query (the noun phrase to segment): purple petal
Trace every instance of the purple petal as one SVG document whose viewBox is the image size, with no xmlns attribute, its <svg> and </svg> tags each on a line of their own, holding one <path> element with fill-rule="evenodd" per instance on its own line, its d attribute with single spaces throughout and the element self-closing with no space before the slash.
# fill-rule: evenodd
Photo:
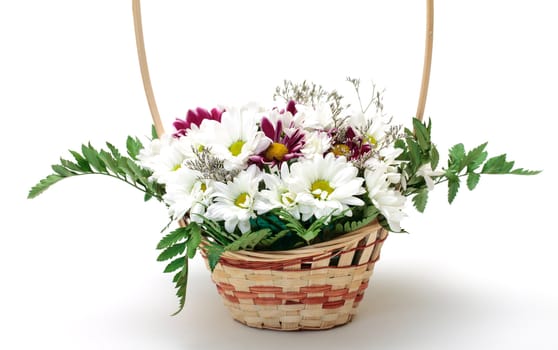
<svg viewBox="0 0 558 350">
<path fill-rule="evenodd" d="M 288 103 L 286 108 L 288 112 L 289 112 L 294 116 L 297 112 L 296 106 L 296 102 L 292 100 L 291 99 Z"/>
<path fill-rule="evenodd" d="M 280 139 L 282 130 L 282 121 L 278 119 L 275 132 L 275 136 L 274 140 L 276 140 L 276 141 Z"/>
<path fill-rule="evenodd" d="M 222 110 L 216 109 L 218 108 L 214 108 L 211 110 L 211 114 L 210 119 L 220 122 L 221 122 L 221 118 L 224 111 Z"/>
<path fill-rule="evenodd" d="M 261 128 L 265 135 L 266 136 L 274 141 L 276 141 L 278 140 L 274 138 L 275 134 L 275 131 L 273 126 L 271 122 L 265 117 L 263 117 L 261 123 Z"/>
</svg>

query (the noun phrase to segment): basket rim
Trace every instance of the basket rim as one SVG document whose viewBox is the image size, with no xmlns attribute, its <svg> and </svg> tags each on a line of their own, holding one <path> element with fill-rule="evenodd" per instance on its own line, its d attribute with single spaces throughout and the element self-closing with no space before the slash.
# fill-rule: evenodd
<svg viewBox="0 0 558 350">
<path fill-rule="evenodd" d="M 366 236 L 385 229 L 381 226 L 376 219 L 370 223 L 356 230 L 345 233 L 336 238 L 328 241 L 288 250 L 272 251 L 255 251 L 241 250 L 232 252 L 228 251 L 223 253 L 222 258 L 240 261 L 247 261 L 258 262 L 283 261 L 313 257 L 318 258 L 323 255 L 329 255 L 329 251 L 340 250 L 345 250 L 354 245 Z"/>
</svg>

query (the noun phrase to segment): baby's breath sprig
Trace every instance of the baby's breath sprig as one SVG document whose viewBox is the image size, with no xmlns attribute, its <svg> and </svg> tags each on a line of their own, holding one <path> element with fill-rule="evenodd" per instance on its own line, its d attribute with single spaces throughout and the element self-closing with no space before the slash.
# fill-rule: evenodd
<svg viewBox="0 0 558 350">
<path fill-rule="evenodd" d="M 383 102 L 383 96 L 384 90 L 380 91 L 377 90 L 376 84 L 372 82 L 372 86 L 371 97 L 366 107 L 363 107 L 362 99 L 361 98 L 360 86 L 361 80 L 355 78 L 347 77 L 346 80 L 351 83 L 356 93 L 360 108 L 363 113 L 366 113 L 371 106 L 374 105 L 377 113 L 381 113 L 384 107 Z"/>
<path fill-rule="evenodd" d="M 238 174 L 240 170 L 234 170 L 230 171 L 225 169 L 224 164 L 224 160 L 217 158 L 215 155 L 211 154 L 211 149 L 208 147 L 204 147 L 200 149 L 192 148 L 196 158 L 186 162 L 186 166 L 190 169 L 199 171 L 202 174 L 200 178 L 209 179 L 221 182 L 225 182 L 232 181 Z"/>
<path fill-rule="evenodd" d="M 277 86 L 273 98 L 281 97 L 287 102 L 292 100 L 298 103 L 308 105 L 315 107 L 320 103 L 324 102 L 330 105 L 333 116 L 334 119 L 338 117 L 344 109 L 350 106 L 342 103 L 344 97 L 335 90 L 329 91 L 325 90 L 322 86 L 305 80 L 301 83 L 295 83 L 289 80 L 283 80 L 283 86 Z"/>
</svg>

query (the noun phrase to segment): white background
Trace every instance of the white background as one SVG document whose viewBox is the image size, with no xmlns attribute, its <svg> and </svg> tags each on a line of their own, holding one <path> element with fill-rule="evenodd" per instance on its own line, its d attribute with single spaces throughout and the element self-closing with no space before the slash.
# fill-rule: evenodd
<svg viewBox="0 0 558 350">
<path fill-rule="evenodd" d="M 63 181 L 34 201 L 25 199 L 30 186 L 51 172 L 49 166 L 85 141 L 98 146 L 106 140 L 122 146 L 127 135 L 147 136 L 151 124 L 137 63 L 130 1 L 1 0 L 0 5 L 0 34 L 1 198 L 3 206 L 0 216 L 0 349 L 310 349 L 558 349 L 558 310 L 556 196 L 556 132 L 558 84 L 557 12 L 552 1 L 437 1 L 434 60 L 426 114 L 434 119 L 434 137 L 442 151 L 460 141 L 471 147 L 488 140 L 492 156 L 505 152 L 522 167 L 544 169 L 537 177 L 496 176 L 483 178 L 475 192 L 462 191 L 453 205 L 447 205 L 445 188 L 436 188 L 424 215 L 411 211 L 403 226 L 411 233 L 390 235 L 356 320 L 346 326 L 323 332 L 284 333 L 250 329 L 231 320 L 198 256 L 192 264 L 186 309 L 177 317 L 169 316 L 177 306 L 170 277 L 162 273 L 164 265 L 155 261 L 159 232 L 166 222 L 165 208 L 156 203 L 143 203 L 141 193 L 108 178 L 91 176 Z M 285 79 L 309 79 L 329 87 L 343 87 L 346 75 L 374 81 L 386 90 L 385 109 L 406 125 L 416 109 L 423 55 L 424 1 L 204 1 L 202 6 L 180 1 L 143 0 L 144 27 L 154 89 L 163 119 L 168 129 L 175 117 L 183 117 L 190 107 L 269 100 L 275 86 Z"/>
</svg>

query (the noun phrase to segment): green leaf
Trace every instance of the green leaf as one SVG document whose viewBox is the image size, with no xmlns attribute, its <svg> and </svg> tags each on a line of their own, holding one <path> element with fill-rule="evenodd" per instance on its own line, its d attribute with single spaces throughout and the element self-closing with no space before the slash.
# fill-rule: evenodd
<svg viewBox="0 0 558 350">
<path fill-rule="evenodd" d="M 486 174 L 505 174 L 510 173 L 513 167 L 514 163 L 513 161 L 506 161 L 506 153 L 498 156 L 493 157 L 487 160 L 482 169 L 481 173 Z"/>
<path fill-rule="evenodd" d="M 258 243 L 264 239 L 272 232 L 268 229 L 262 229 L 257 231 L 244 233 L 239 238 L 223 248 L 226 251 L 249 250 L 254 248 Z"/>
<path fill-rule="evenodd" d="M 397 139 L 394 144 L 394 147 L 397 148 L 401 149 L 406 150 L 406 146 L 404 141 L 401 139 Z"/>
<path fill-rule="evenodd" d="M 79 165 L 71 161 L 61 158 L 60 159 L 60 164 L 64 167 L 72 171 L 77 172 L 82 172 L 83 170 Z"/>
<path fill-rule="evenodd" d="M 122 157 L 117 149 L 109 143 L 106 144 L 110 151 L 102 150 L 98 151 L 90 144 L 83 144 L 81 148 L 83 154 L 72 150 L 69 151 L 75 160 L 75 163 L 71 161 L 60 158 L 60 164 L 51 165 L 55 173 L 49 178 L 49 182 L 45 179 L 30 191 L 29 198 L 33 198 L 45 190 L 51 184 L 61 179 L 78 175 L 91 174 L 101 174 L 110 176 L 119 180 L 125 182 L 146 193 L 144 199 L 148 199 L 154 197 L 161 202 L 165 190 L 164 185 L 153 183 L 148 180 L 152 173 L 149 170 L 141 168 L 130 159 L 126 157 Z"/>
<path fill-rule="evenodd" d="M 118 159 L 118 167 L 123 173 L 128 178 L 126 179 L 135 185 L 137 184 L 136 177 L 133 171 L 129 168 L 129 163 L 127 162 L 131 159 L 124 157 Z"/>
<path fill-rule="evenodd" d="M 188 258 L 185 256 L 180 256 L 169 263 L 165 268 L 163 272 L 166 273 L 174 272 L 175 271 L 183 267 L 184 265 L 184 260 Z"/>
<path fill-rule="evenodd" d="M 449 151 L 449 164 L 448 166 L 453 169 L 456 169 L 456 173 L 462 170 L 463 168 L 462 164 L 464 160 L 465 156 L 465 152 L 464 145 L 460 143 L 453 146 Z"/>
<path fill-rule="evenodd" d="M 186 294 L 188 279 L 188 259 L 184 258 L 183 261 L 182 269 L 177 273 L 173 279 L 173 282 L 175 282 L 175 288 L 177 289 L 176 294 L 179 299 L 179 308 L 176 312 L 171 315 L 174 316 L 181 312 L 183 309 L 185 304 Z"/>
<path fill-rule="evenodd" d="M 521 168 L 518 168 L 511 171 L 510 174 L 519 175 L 535 175 L 540 173 L 543 171 L 537 170 L 529 170 Z"/>
<path fill-rule="evenodd" d="M 117 160 L 122 157 L 120 151 L 114 146 L 111 143 L 107 142 L 106 143 L 106 144 L 110 151 L 113 157 Z"/>
<path fill-rule="evenodd" d="M 51 167 L 53 171 L 63 177 L 68 177 L 76 174 L 72 172 L 61 165 L 52 165 Z"/>
<path fill-rule="evenodd" d="M 89 164 L 96 170 L 102 173 L 106 172 L 106 168 L 102 162 L 98 155 L 98 152 L 89 144 L 87 145 L 82 145 L 82 153 Z"/>
<path fill-rule="evenodd" d="M 460 181 L 458 177 L 456 176 L 450 176 L 452 177 L 448 177 L 448 202 L 451 204 L 454 200 L 458 192 L 460 185 Z"/>
<path fill-rule="evenodd" d="M 418 211 L 422 213 L 424 212 L 428 199 L 428 191 L 427 189 L 423 189 L 415 195 L 412 199 L 413 204 Z"/>
<path fill-rule="evenodd" d="M 430 135 L 427 128 L 421 121 L 416 118 L 413 118 L 413 125 L 416 139 L 418 143 L 423 152 L 427 152 L 429 150 L 431 142 L 430 141 Z"/>
<path fill-rule="evenodd" d="M 186 242 L 182 242 L 184 243 L 179 243 L 171 246 L 167 248 L 157 257 L 157 261 L 163 261 L 168 260 L 178 255 L 183 253 L 186 247 Z"/>
<path fill-rule="evenodd" d="M 473 190 L 477 185 L 480 179 L 480 174 L 472 172 L 470 172 L 469 174 L 468 172 L 467 182 L 467 186 L 469 190 Z"/>
<path fill-rule="evenodd" d="M 419 145 L 412 139 L 410 138 L 406 138 L 409 150 L 410 158 L 411 163 L 413 167 L 413 169 L 418 169 L 422 164 L 421 157 L 422 159 L 421 152 Z"/>
<path fill-rule="evenodd" d="M 207 254 L 208 264 L 212 272 L 218 263 L 221 256 L 224 251 L 224 247 L 223 247 L 219 245 L 210 245 L 207 249 Z"/>
<path fill-rule="evenodd" d="M 129 155 L 132 159 L 136 160 L 140 150 L 144 147 L 143 146 L 139 140 L 139 139 L 129 136 L 127 139 L 126 144 L 128 156 Z"/>
<path fill-rule="evenodd" d="M 188 237 L 192 228 L 198 224 L 192 223 L 187 226 L 178 228 L 174 230 L 161 239 L 157 246 L 157 249 L 164 249 L 169 247 L 173 245 L 179 241 Z"/>
<path fill-rule="evenodd" d="M 91 172 L 92 170 L 88 162 L 82 155 L 75 151 L 71 150 L 68 152 L 70 152 L 76 161 L 81 170 L 85 172 Z"/>
<path fill-rule="evenodd" d="M 158 137 L 156 129 L 154 124 L 152 124 L 151 129 L 151 134 L 152 140 L 158 139 L 160 137 Z"/>
<path fill-rule="evenodd" d="M 267 248 L 269 248 L 281 239 L 287 235 L 290 231 L 291 230 L 285 229 L 283 230 L 278 232 L 274 234 L 269 235 L 268 237 L 263 239 L 259 242 L 258 247 L 264 250 Z"/>
<path fill-rule="evenodd" d="M 112 156 L 110 153 L 104 150 L 100 150 L 100 151 L 98 155 L 109 171 L 110 170 L 113 174 L 117 175 L 121 173 L 121 171 L 118 167 L 118 163 L 117 162 Z"/>
<path fill-rule="evenodd" d="M 487 145 L 487 141 L 468 152 L 463 163 L 463 167 L 467 166 L 467 172 L 471 172 L 477 169 L 486 159 L 488 154 L 485 150 Z"/>
<path fill-rule="evenodd" d="M 144 176 L 142 169 L 132 160 L 128 158 L 125 158 L 126 162 L 128 166 L 127 168 L 131 171 L 131 175 L 134 181 L 146 185 L 148 181 Z"/>
<path fill-rule="evenodd" d="M 28 199 L 31 199 L 36 197 L 42 193 L 55 183 L 63 179 L 63 177 L 59 175 L 54 174 L 50 174 L 52 175 L 49 175 L 34 186 L 31 189 L 28 194 Z"/>
<path fill-rule="evenodd" d="M 192 225 L 191 227 L 190 234 L 189 238 L 187 242 L 187 255 L 190 259 L 194 257 L 196 253 L 196 251 L 202 240 L 201 231 L 198 225 Z"/>
<path fill-rule="evenodd" d="M 431 166 L 432 170 L 435 170 L 437 167 L 439 163 L 440 156 L 438 150 L 432 143 L 430 152 Z"/>
</svg>

